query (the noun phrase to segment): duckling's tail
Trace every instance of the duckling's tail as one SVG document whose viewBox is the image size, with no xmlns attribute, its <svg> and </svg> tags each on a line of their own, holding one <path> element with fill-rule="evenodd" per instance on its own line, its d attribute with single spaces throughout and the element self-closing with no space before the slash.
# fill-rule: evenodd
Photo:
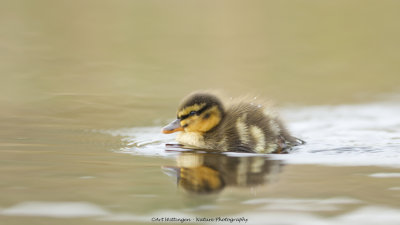
<svg viewBox="0 0 400 225">
<path fill-rule="evenodd" d="M 279 146 L 281 150 L 280 153 L 287 152 L 287 150 L 291 149 L 292 147 L 302 145 L 306 143 L 304 140 L 291 136 L 286 136 L 286 138 L 285 139 L 282 135 L 281 137 L 280 135 Z"/>
<path fill-rule="evenodd" d="M 293 145 L 296 146 L 306 144 L 306 141 L 303 140 L 295 137 L 293 137 L 294 140 L 292 142 Z"/>
</svg>

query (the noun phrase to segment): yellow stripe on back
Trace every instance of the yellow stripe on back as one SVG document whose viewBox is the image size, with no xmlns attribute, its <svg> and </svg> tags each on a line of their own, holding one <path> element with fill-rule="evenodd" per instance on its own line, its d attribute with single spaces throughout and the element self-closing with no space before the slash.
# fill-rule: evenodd
<svg viewBox="0 0 400 225">
<path fill-rule="evenodd" d="M 247 127 L 245 122 L 246 120 L 247 114 L 244 114 L 243 116 L 237 119 L 236 123 L 236 127 L 239 137 L 240 141 L 244 144 L 248 144 L 250 140 L 249 141 L 248 127 Z"/>
<path fill-rule="evenodd" d="M 255 141 L 256 145 L 254 149 L 257 153 L 264 153 L 265 149 L 265 136 L 263 132 L 260 127 L 255 126 L 251 126 L 250 130 L 251 134 Z"/>
</svg>

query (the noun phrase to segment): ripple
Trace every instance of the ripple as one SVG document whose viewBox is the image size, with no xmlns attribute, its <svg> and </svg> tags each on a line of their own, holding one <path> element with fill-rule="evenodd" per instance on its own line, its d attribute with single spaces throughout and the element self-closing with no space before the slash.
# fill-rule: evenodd
<svg viewBox="0 0 400 225">
<path fill-rule="evenodd" d="M 400 173 L 376 173 L 369 175 L 370 177 L 381 178 L 400 178 Z"/>
<path fill-rule="evenodd" d="M 68 218 L 86 217 L 99 216 L 106 216 L 110 214 L 100 207 L 94 204 L 85 202 L 23 202 L 0 211 L 0 215 L 7 215 L 30 216 L 38 216 L 51 217 Z"/>
<path fill-rule="evenodd" d="M 114 136 L 121 136 L 122 140 L 126 143 L 126 147 L 119 150 L 119 152 L 124 153 L 136 155 L 161 156 L 165 156 L 166 157 L 171 155 L 171 153 L 165 151 L 165 144 L 169 143 L 173 143 L 175 138 L 176 134 L 165 135 L 161 133 L 161 127 L 136 127 L 134 128 L 126 128 L 122 129 L 114 130 L 101 131 L 101 132 L 110 134 Z"/>
<path fill-rule="evenodd" d="M 286 108 L 283 112 L 284 118 L 286 118 L 290 129 L 294 134 L 301 134 L 300 138 L 306 139 L 307 144 L 295 149 L 292 154 L 282 155 L 276 155 L 276 157 L 285 160 L 290 163 L 303 164 L 322 164 L 346 166 L 372 165 L 381 166 L 400 167 L 400 140 L 398 139 L 400 132 L 400 118 L 398 114 L 400 111 L 400 105 L 393 102 L 381 102 L 376 103 L 357 105 L 323 106 L 296 108 Z"/>
</svg>

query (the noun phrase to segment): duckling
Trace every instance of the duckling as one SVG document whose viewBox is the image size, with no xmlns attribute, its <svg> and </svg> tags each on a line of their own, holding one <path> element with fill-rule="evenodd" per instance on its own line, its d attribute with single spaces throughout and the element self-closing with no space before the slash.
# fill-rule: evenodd
<svg viewBox="0 0 400 225">
<path fill-rule="evenodd" d="M 290 134 L 282 122 L 275 113 L 269 113 L 263 106 L 243 101 L 238 102 L 225 107 L 218 97 L 210 93 L 196 92 L 185 98 L 180 105 L 177 112 L 177 119 L 173 121 L 162 129 L 163 133 L 167 134 L 176 132 L 180 132 L 177 136 L 177 141 L 181 144 L 196 148 L 223 151 L 262 153 L 280 153 L 289 148 L 296 145 L 303 144 L 303 141 L 290 135 Z"/>
</svg>

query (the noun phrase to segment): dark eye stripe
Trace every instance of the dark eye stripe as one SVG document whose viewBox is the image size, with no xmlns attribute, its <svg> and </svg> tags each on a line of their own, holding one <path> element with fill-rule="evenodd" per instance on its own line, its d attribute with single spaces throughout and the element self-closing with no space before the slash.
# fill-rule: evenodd
<svg viewBox="0 0 400 225">
<path fill-rule="evenodd" d="M 206 105 L 206 106 L 199 110 L 198 110 L 196 114 L 199 115 L 202 113 L 206 110 L 212 107 L 208 105 Z"/>
<path fill-rule="evenodd" d="M 192 111 L 188 114 L 184 115 L 180 117 L 178 117 L 178 119 L 183 120 L 193 115 L 199 115 L 205 111 L 206 110 L 210 108 L 212 106 L 207 105 L 206 106 L 197 111 Z M 192 115 L 192 112 L 196 112 L 194 113 Z"/>
<path fill-rule="evenodd" d="M 180 117 L 178 117 L 178 119 L 183 120 L 189 117 L 189 114 L 185 115 L 184 115 Z"/>
</svg>

